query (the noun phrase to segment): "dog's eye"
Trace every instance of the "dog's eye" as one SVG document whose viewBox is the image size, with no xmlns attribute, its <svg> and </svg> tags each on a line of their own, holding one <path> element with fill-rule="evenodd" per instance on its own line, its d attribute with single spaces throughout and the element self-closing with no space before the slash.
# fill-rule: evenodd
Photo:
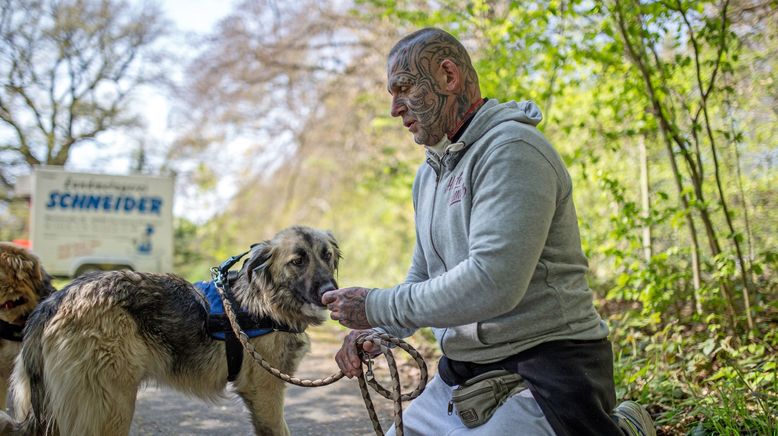
<svg viewBox="0 0 778 436">
<path fill-rule="evenodd" d="M 326 250 L 322 252 L 322 256 L 323 260 L 328 261 L 332 258 L 332 254 L 328 251 L 326 251 Z"/>
<path fill-rule="evenodd" d="M 290 264 L 297 266 L 301 266 L 304 262 L 304 258 L 302 257 L 298 257 L 291 260 Z"/>
</svg>

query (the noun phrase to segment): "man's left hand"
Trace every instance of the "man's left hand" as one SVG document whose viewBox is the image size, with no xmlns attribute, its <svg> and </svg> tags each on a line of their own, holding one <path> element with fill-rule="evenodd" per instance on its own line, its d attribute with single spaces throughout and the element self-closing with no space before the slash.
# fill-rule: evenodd
<svg viewBox="0 0 778 436">
<path fill-rule="evenodd" d="M 343 325 L 352 329 L 368 329 L 372 327 L 368 321 L 365 306 L 365 301 L 369 290 L 365 288 L 351 287 L 353 288 L 345 288 L 327 292 L 322 296 L 322 304 L 326 305 L 331 312 L 331 319 L 338 321 Z"/>
</svg>

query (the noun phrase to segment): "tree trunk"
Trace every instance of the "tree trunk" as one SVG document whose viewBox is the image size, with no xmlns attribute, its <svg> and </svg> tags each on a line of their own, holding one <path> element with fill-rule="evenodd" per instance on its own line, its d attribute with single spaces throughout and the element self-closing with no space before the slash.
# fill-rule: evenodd
<svg viewBox="0 0 778 436">
<path fill-rule="evenodd" d="M 645 221 L 642 230 L 642 241 L 644 256 L 647 263 L 650 263 L 652 256 L 652 239 L 651 234 L 652 228 L 649 222 L 650 212 L 650 187 L 648 171 L 647 151 L 644 137 L 640 136 L 638 140 L 640 167 L 640 178 L 641 198 L 642 216 Z"/>
</svg>

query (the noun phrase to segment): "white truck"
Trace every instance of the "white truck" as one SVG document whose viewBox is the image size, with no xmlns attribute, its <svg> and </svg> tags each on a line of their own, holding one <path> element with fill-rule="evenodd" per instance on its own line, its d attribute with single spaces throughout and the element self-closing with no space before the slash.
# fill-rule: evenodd
<svg viewBox="0 0 778 436">
<path fill-rule="evenodd" d="M 44 267 L 50 275 L 75 277 L 89 271 L 119 269 L 153 272 L 173 272 L 173 212 L 174 178 L 139 175 L 124 176 L 73 172 L 52 166 L 41 166 L 35 168 L 30 178 L 31 210 L 30 235 L 31 250 L 41 259 Z"/>
</svg>

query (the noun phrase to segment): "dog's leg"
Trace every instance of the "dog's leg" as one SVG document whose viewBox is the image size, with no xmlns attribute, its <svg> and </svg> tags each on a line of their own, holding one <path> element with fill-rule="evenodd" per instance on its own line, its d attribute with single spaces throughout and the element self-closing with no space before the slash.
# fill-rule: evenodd
<svg viewBox="0 0 778 436">
<path fill-rule="evenodd" d="M 0 371 L 0 410 L 6 410 L 7 404 L 7 400 L 9 384 L 9 380 L 11 372 L 11 370 L 7 370 L 3 367 Z"/>
<path fill-rule="evenodd" d="M 8 390 L 9 385 L 7 377 L 3 376 L 0 380 L 0 410 L 5 410 L 7 406 L 7 402 Z"/>
<path fill-rule="evenodd" d="M 3 340 L 0 340 L 0 410 L 5 410 L 7 406 L 8 391 L 10 383 L 10 379 L 14 366 L 14 361 L 21 348 L 21 344 L 20 343 Z"/>
<path fill-rule="evenodd" d="M 284 419 L 284 409 L 285 383 L 269 373 L 254 362 L 248 354 L 244 354 L 244 359 L 242 369 L 235 383 L 236 390 L 243 399 L 252 415 L 252 421 L 257 435 L 289 436 L 290 432 Z M 274 367 L 287 374 L 293 374 L 296 370 L 305 353 L 309 350 L 309 340 L 306 334 L 295 335 L 283 333 L 277 333 L 259 337 L 252 340 L 253 344 L 268 361 Z"/>
<path fill-rule="evenodd" d="M 53 317 L 46 327 L 43 340 L 44 372 L 46 399 L 52 419 L 62 435 L 128 435 L 130 427 L 138 388 L 144 373 L 144 364 L 153 357 L 139 334 L 137 325 L 127 312 L 118 307 L 94 308 L 90 310 L 61 311 Z"/>
<path fill-rule="evenodd" d="M 233 386 L 244 401 L 251 414 L 252 422 L 257 436 L 289 436 L 290 432 L 284 418 L 284 409 L 285 383 L 272 375 L 258 365 L 248 354 L 244 353 L 244 359 L 241 371 Z M 290 372 L 288 365 L 278 365 L 284 361 L 284 342 L 279 340 L 277 333 L 256 338 L 252 341 L 255 346 L 264 353 L 270 364 L 284 372 Z"/>
<path fill-rule="evenodd" d="M 272 376 L 252 362 L 243 362 L 250 365 L 247 372 L 245 365 L 236 383 L 236 391 L 241 396 L 250 412 L 256 435 L 261 436 L 289 436 L 290 432 L 284 418 L 284 409 L 283 405 L 285 390 L 284 383 Z"/>
</svg>

